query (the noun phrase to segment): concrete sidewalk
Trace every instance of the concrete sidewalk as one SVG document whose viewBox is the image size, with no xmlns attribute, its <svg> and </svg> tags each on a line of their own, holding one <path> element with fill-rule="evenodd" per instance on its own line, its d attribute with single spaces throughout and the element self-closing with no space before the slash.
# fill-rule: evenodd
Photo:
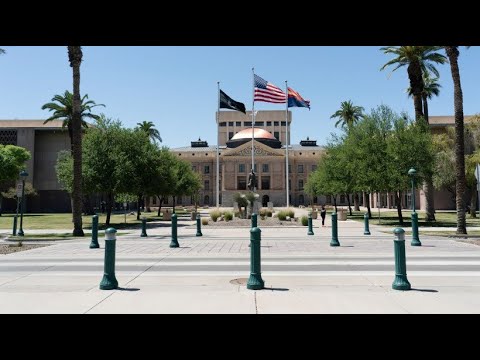
<svg viewBox="0 0 480 360">
<path fill-rule="evenodd" d="M 407 273 L 413 290 L 404 292 L 390 289 L 394 276 L 393 235 L 379 232 L 378 227 L 371 227 L 372 236 L 363 236 L 363 224 L 355 221 L 338 222 L 340 247 L 330 247 L 331 228 L 320 228 L 316 219 L 315 236 L 306 236 L 307 228 L 262 228 L 262 274 L 266 288 L 258 291 L 247 290 L 245 284 L 249 274 L 249 229 L 222 229 L 202 227 L 203 237 L 195 237 L 195 228 L 182 227 L 178 229 L 180 248 L 169 248 L 170 228 L 152 228 L 147 238 L 141 238 L 136 234 L 121 236 L 117 239 L 116 274 L 121 289 L 108 291 L 100 290 L 99 285 L 103 275 L 104 240 L 99 238 L 101 249 L 89 249 L 90 238 L 63 242 L 50 246 L 8 255 L 0 256 L 0 313 L 249 313 L 253 314 L 276 313 L 480 313 L 480 247 L 444 238 L 422 237 L 423 247 L 411 247 L 409 236 L 406 241 Z"/>
</svg>

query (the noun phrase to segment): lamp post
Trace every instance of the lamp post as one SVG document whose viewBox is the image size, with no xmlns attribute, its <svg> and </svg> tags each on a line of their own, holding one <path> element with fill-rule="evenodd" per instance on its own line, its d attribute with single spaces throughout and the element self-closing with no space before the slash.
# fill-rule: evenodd
<svg viewBox="0 0 480 360">
<path fill-rule="evenodd" d="M 412 184 L 412 211 L 411 215 L 412 221 L 412 239 L 411 246 L 421 246 L 421 243 L 419 239 L 418 230 L 418 214 L 416 213 L 415 204 L 415 181 L 416 181 L 415 177 L 417 173 L 415 169 L 411 168 L 408 172 L 408 174 L 411 178 Z"/>
<path fill-rule="evenodd" d="M 20 228 L 18 232 L 18 236 L 24 236 L 23 227 L 23 216 L 25 200 L 24 201 L 25 195 L 25 180 L 28 175 L 28 173 L 24 170 L 22 170 L 19 174 L 22 180 L 22 198 L 20 203 L 21 211 L 20 224 Z"/>
</svg>

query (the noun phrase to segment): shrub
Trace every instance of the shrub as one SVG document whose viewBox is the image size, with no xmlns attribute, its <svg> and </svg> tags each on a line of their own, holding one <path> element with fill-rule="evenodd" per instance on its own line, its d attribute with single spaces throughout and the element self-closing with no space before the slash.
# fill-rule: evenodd
<svg viewBox="0 0 480 360">
<path fill-rule="evenodd" d="M 265 217 L 266 215 L 266 209 L 262 209 L 264 208 L 260 209 L 259 214 L 261 217 Z"/>
<path fill-rule="evenodd" d="M 224 219 L 225 221 L 229 221 L 233 219 L 233 213 L 229 211 L 226 211 L 224 214 Z"/>
<path fill-rule="evenodd" d="M 285 211 L 279 211 L 277 215 L 278 219 L 282 221 L 285 221 L 287 216 L 287 212 Z"/>
<path fill-rule="evenodd" d="M 260 216 L 261 220 L 265 220 L 265 216 L 261 215 Z"/>
<path fill-rule="evenodd" d="M 221 213 L 219 210 L 214 210 L 210 212 L 210 216 L 213 222 L 216 222 L 219 217 L 221 217 L 222 214 Z"/>
<path fill-rule="evenodd" d="M 238 206 L 240 207 L 244 207 L 248 206 L 248 201 L 246 197 L 242 197 L 242 194 L 240 193 L 235 193 L 233 197 L 234 201 L 237 202 Z"/>
<path fill-rule="evenodd" d="M 287 209 L 286 212 L 287 216 L 288 216 L 293 219 L 295 214 L 294 212 L 295 211 L 291 209 Z"/>
<path fill-rule="evenodd" d="M 303 226 L 308 226 L 308 217 L 306 216 L 302 216 L 301 218 L 301 222 Z"/>
<path fill-rule="evenodd" d="M 235 210 L 234 215 L 236 218 L 241 218 L 241 214 L 240 211 L 236 211 Z"/>
<path fill-rule="evenodd" d="M 267 217 L 272 217 L 273 216 L 273 212 L 271 210 L 267 210 L 266 213 Z"/>
<path fill-rule="evenodd" d="M 208 225 L 209 221 L 208 218 L 202 218 L 202 225 Z"/>
</svg>

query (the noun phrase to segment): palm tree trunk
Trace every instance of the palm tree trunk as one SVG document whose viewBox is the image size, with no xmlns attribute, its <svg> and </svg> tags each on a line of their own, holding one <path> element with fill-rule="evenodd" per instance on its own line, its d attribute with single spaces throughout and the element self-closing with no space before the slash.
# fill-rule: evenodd
<svg viewBox="0 0 480 360">
<path fill-rule="evenodd" d="M 73 185 L 72 198 L 73 210 L 72 208 L 74 227 L 73 236 L 84 236 L 82 225 L 82 147 L 81 116 L 80 81 L 80 66 L 82 59 L 82 51 L 80 46 L 68 46 L 68 53 L 70 64 L 73 70 L 73 106 L 72 129 L 73 164 Z"/>
<path fill-rule="evenodd" d="M 446 46 L 445 48 L 450 64 L 452 77 L 454 85 L 454 103 L 455 125 L 455 147 L 456 169 L 456 198 L 457 220 L 457 234 L 467 234 L 466 225 L 466 220 L 464 196 L 466 186 L 465 169 L 464 133 L 463 95 L 462 93 L 458 63 L 459 50 L 454 46 Z"/>
<path fill-rule="evenodd" d="M 359 195 L 356 191 L 356 193 L 354 193 L 354 211 L 360 211 L 359 204 Z"/>
<path fill-rule="evenodd" d="M 395 191 L 395 200 L 397 207 L 397 211 L 400 225 L 403 225 L 403 217 L 401 203 L 400 199 L 401 197 L 401 192 L 399 192 Z"/>
<path fill-rule="evenodd" d="M 146 212 L 151 212 L 150 201 L 150 196 L 145 195 L 145 204 Z"/>
<path fill-rule="evenodd" d="M 407 69 L 408 74 L 410 82 L 410 86 L 412 90 L 413 99 L 415 112 L 415 120 L 418 121 L 424 116 L 422 106 L 422 95 L 424 86 L 423 85 L 422 70 L 419 62 L 415 61 L 410 63 Z"/>
</svg>

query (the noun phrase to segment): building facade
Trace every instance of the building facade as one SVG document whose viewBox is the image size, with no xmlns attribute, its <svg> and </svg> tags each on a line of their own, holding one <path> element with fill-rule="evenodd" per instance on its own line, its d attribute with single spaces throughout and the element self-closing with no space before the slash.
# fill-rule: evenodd
<svg viewBox="0 0 480 360">
<path fill-rule="evenodd" d="M 286 119 L 285 111 L 257 111 L 255 118 L 255 125 L 253 131 L 254 169 L 257 184 L 256 191 L 263 206 L 267 206 L 267 202 L 272 202 L 274 206 L 286 206 L 287 202 L 286 181 L 286 141 L 290 136 L 291 112 L 288 112 L 288 127 Z M 233 194 L 247 192 L 248 175 L 252 168 L 252 116 L 251 112 L 244 113 L 232 111 L 220 111 L 218 115 L 217 137 L 219 146 L 219 198 L 221 206 L 233 206 Z M 293 206 L 307 205 L 313 203 L 324 203 L 320 197 L 311 198 L 303 191 L 308 177 L 315 169 L 324 149 L 316 144 L 314 140 L 307 139 L 296 145 L 290 145 L 288 149 L 289 169 L 289 203 Z M 202 179 L 203 188 L 200 192 L 200 206 L 216 206 L 217 174 L 217 146 L 209 146 L 205 141 L 191 141 L 191 146 L 173 149 L 173 153 L 192 164 L 193 170 L 199 173 Z M 180 199 L 180 203 L 191 204 L 191 199 Z"/>
<path fill-rule="evenodd" d="M 31 155 L 31 159 L 27 162 L 26 170 L 29 174 L 26 181 L 31 183 L 39 195 L 26 197 L 26 208 L 28 212 L 66 212 L 71 211 L 71 207 L 69 194 L 63 190 L 57 180 L 55 166 L 58 154 L 61 150 L 70 150 L 70 142 L 68 131 L 62 127 L 62 121 L 53 121 L 43 124 L 44 120 L 0 120 L 0 144 L 7 145 L 14 145 L 22 147 L 28 150 Z M 16 201 L 9 199 L 5 199 L 3 206 L 4 210 L 9 211 L 15 210 L 16 206 Z"/>
</svg>

